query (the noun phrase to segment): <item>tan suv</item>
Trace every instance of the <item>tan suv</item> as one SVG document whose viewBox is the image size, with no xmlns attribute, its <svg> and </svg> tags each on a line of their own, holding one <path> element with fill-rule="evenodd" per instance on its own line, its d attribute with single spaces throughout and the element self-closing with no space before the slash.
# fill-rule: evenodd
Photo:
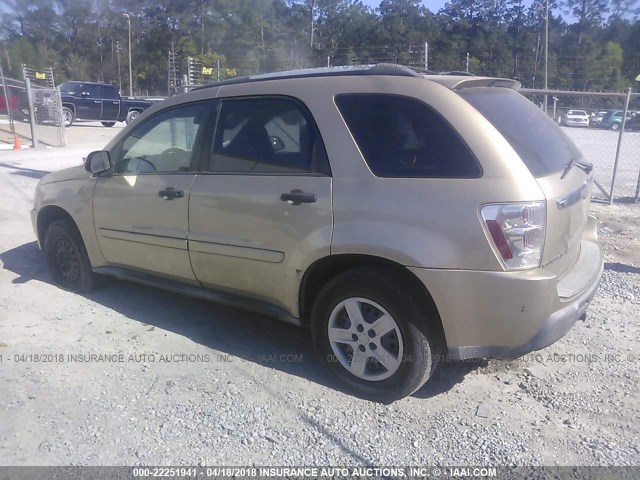
<svg viewBox="0 0 640 480">
<path fill-rule="evenodd" d="M 37 187 L 32 215 L 34 228 L 55 280 L 64 288 L 88 292 L 99 274 L 123 278 L 271 315 L 310 328 L 318 354 L 344 387 L 359 395 L 387 402 L 411 394 L 429 378 L 441 358 L 515 357 L 545 347 L 562 337 L 585 312 L 602 274 L 602 253 L 595 243 L 596 221 L 588 215 L 592 177 L 591 167 L 557 125 L 517 92 L 519 82 L 503 79 L 425 74 L 399 66 L 380 65 L 371 67 L 307 70 L 241 78 L 196 89 L 152 106 L 108 144 L 104 151 L 90 153 L 84 165 L 46 175 Z"/>
</svg>

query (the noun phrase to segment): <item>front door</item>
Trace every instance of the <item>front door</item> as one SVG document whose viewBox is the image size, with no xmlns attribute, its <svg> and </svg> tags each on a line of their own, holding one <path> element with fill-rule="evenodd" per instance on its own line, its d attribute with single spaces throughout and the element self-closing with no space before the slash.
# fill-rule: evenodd
<svg viewBox="0 0 640 480">
<path fill-rule="evenodd" d="M 162 111 L 140 124 L 110 152 L 114 166 L 113 176 L 100 178 L 94 192 L 93 205 L 95 226 L 101 251 L 109 264 L 151 272 L 175 279 L 197 284 L 191 268 L 187 247 L 189 193 L 195 177 L 200 138 L 209 109 L 208 103 L 193 103 Z"/>
<path fill-rule="evenodd" d="M 189 249 L 193 270 L 198 280 L 208 287 L 247 295 L 279 306 L 296 314 L 298 289 L 302 274 L 312 258 L 329 254 L 332 224 L 331 178 L 323 145 L 312 118 L 303 106 L 292 100 L 279 97 L 222 100 L 211 156 L 204 156 L 203 171 L 196 178 L 191 190 L 189 213 L 190 218 Z"/>
</svg>

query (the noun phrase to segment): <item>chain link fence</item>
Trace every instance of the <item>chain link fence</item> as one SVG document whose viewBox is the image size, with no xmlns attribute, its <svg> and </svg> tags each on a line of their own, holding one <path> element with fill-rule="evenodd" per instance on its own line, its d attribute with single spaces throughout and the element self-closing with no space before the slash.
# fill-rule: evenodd
<svg viewBox="0 0 640 480">
<path fill-rule="evenodd" d="M 36 86 L 32 85 L 32 96 L 34 115 L 38 141 L 47 145 L 56 146 L 63 146 L 66 144 L 65 139 L 65 130 L 62 112 L 62 106 L 60 92 L 55 88 Z"/>
<path fill-rule="evenodd" d="M 12 149 L 29 147 L 50 146 L 56 147 L 65 146 L 65 139 L 64 124 L 62 120 L 62 108 L 59 90 L 54 88 L 31 84 L 30 80 L 26 81 L 5 77 L 0 70 L 0 150 Z"/>
<path fill-rule="evenodd" d="M 546 96 L 547 112 L 576 144 L 588 162 L 592 163 L 595 181 L 593 196 L 595 200 L 610 203 L 614 201 L 637 201 L 640 189 L 640 94 L 625 93 L 584 92 L 524 89 L 520 91 L 543 110 Z"/>
</svg>

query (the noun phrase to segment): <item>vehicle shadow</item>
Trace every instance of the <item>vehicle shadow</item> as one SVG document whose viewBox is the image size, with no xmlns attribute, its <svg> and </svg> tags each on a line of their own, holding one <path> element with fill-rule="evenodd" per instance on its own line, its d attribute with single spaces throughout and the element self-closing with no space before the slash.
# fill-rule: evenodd
<svg viewBox="0 0 640 480">
<path fill-rule="evenodd" d="M 299 328 L 262 315 L 254 314 L 206 301 L 183 296 L 155 288 L 124 281 L 107 279 L 101 289 L 84 296 L 132 320 L 176 333 L 231 358 L 251 362 L 308 380 L 338 391 L 343 391 L 321 367 L 319 359 L 313 354 L 312 344 L 308 329 Z M 12 282 L 22 284 L 33 280 L 51 283 L 44 256 L 34 241 L 1 253 L 0 258 L 4 268 L 18 275 Z M 449 390 L 464 379 L 466 375 L 483 364 L 479 362 L 447 362 L 442 364 L 432 379 L 414 395 L 419 398 L 427 399 Z"/>
<path fill-rule="evenodd" d="M 39 179 L 52 172 L 42 170 L 26 168 L 13 165 L 5 163 L 0 163 L 0 167 L 14 170 L 16 170 L 10 173 L 13 175 L 17 175 L 26 176 L 32 178 Z"/>
<path fill-rule="evenodd" d="M 440 364 L 430 380 L 412 395 L 418 398 L 425 399 L 435 397 L 450 390 L 463 381 L 466 375 L 478 369 L 487 365 L 487 360 L 466 360 L 462 361 L 452 360 L 447 360 Z"/>
<path fill-rule="evenodd" d="M 636 267 L 631 265 L 623 264 L 615 262 L 605 262 L 603 269 L 620 273 L 640 273 L 640 267 Z"/>
<path fill-rule="evenodd" d="M 74 120 L 74 122 L 71 126 L 65 128 L 73 128 L 77 127 L 84 128 L 98 128 L 102 129 L 107 128 L 114 128 L 112 127 L 104 127 L 99 120 L 92 121 L 84 123 L 82 121 Z M 114 127 L 119 127 L 124 128 L 122 122 L 116 122 Z"/>
</svg>

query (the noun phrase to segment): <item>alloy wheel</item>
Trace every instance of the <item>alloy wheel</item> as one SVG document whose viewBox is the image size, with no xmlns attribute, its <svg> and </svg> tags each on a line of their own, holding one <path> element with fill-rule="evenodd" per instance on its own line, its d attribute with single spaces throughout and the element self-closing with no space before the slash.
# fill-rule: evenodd
<svg viewBox="0 0 640 480">
<path fill-rule="evenodd" d="M 330 314 L 328 325 L 328 337 L 331 348 L 337 360 L 345 369 L 358 378 L 368 381 L 379 381 L 391 377 L 399 369 L 403 359 L 404 347 L 402 335 L 397 322 L 387 310 L 376 302 L 365 298 L 353 297 L 344 300 L 337 304 Z"/>
</svg>

